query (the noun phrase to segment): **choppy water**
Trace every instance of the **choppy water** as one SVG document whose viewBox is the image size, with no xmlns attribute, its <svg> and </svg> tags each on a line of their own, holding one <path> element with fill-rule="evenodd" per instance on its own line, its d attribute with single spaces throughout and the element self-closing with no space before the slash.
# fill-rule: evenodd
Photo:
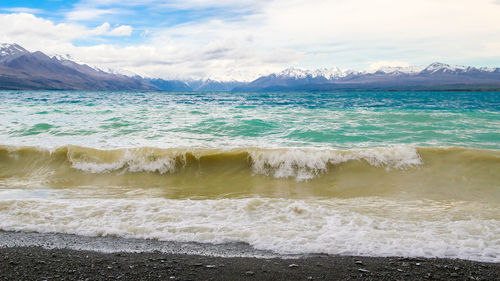
<svg viewBox="0 0 500 281">
<path fill-rule="evenodd" d="M 215 243 L 245 242 L 256 248 L 284 253 L 311 253 L 458 257 L 477 260 L 500 261 L 500 93 L 468 92 L 201 93 L 123 92 L 22 92 L 0 92 L 0 229 L 115 236 Z"/>
<path fill-rule="evenodd" d="M 101 92 L 0 92 L 0 144 L 56 146 L 69 144 L 100 148 L 140 147 L 145 146 L 166 148 L 175 147 L 297 147 L 321 147 L 346 149 L 406 144 L 420 146 L 454 146 L 499 149 L 499 129 L 500 110 L 499 93 L 433 92 L 402 93 L 396 92 L 304 93 L 156 93 Z"/>
</svg>

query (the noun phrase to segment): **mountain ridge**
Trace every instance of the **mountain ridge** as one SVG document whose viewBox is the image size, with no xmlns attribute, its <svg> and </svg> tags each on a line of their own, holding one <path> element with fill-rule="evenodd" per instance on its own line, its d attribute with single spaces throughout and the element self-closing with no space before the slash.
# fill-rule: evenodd
<svg viewBox="0 0 500 281">
<path fill-rule="evenodd" d="M 70 60 L 62 60 L 58 57 L 50 57 L 39 51 L 31 52 L 28 51 L 17 44 L 4 44 L 0 44 L 0 89 L 7 90 L 121 90 L 125 89 L 136 90 L 156 90 L 157 88 L 147 83 L 140 79 L 98 71 L 87 65 L 77 63 Z"/>
<path fill-rule="evenodd" d="M 279 91 L 318 90 L 322 91 L 333 90 L 387 90 L 391 91 L 406 90 L 432 90 L 441 91 L 470 90 L 491 91 L 500 90 L 500 68 L 477 67 L 452 65 L 436 62 L 426 67 L 383 67 L 370 71 L 334 71 L 335 75 L 318 75 L 318 70 L 314 71 L 291 68 L 281 72 L 263 76 L 241 87 L 232 90 L 237 91 Z"/>
<path fill-rule="evenodd" d="M 39 51 L 30 52 L 17 44 L 0 43 L 0 90 L 130 90 L 195 91 L 281 91 L 316 90 L 322 91 L 335 90 L 388 90 L 392 91 L 403 90 L 482 90 L 491 91 L 500 90 L 500 68 L 452 65 L 438 62 L 432 63 L 426 67 L 416 66 L 383 66 L 365 71 L 345 70 L 335 67 L 312 70 L 290 67 L 278 72 L 261 76 L 251 82 L 231 81 L 219 81 L 210 79 L 198 80 L 171 80 L 143 77 L 134 74 L 130 75 L 122 74 L 117 71 L 105 71 L 74 60 L 69 55 L 63 56 L 58 55 L 50 57 Z"/>
</svg>

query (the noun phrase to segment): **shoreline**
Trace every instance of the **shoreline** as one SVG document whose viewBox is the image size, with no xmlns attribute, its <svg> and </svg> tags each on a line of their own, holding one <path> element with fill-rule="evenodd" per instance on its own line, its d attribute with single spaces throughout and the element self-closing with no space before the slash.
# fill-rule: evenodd
<svg viewBox="0 0 500 281">
<path fill-rule="evenodd" d="M 33 248 L 40 247 L 48 250 L 57 249 L 65 249 L 77 251 L 86 251 L 104 253 L 150 253 L 155 252 L 167 254 L 178 254 L 208 256 L 225 257 L 241 257 L 270 258 L 279 257 L 292 259 L 304 255 L 286 255 L 280 254 L 270 251 L 256 249 L 248 244 L 240 242 L 219 244 L 215 244 L 192 242 L 163 241 L 151 239 L 128 238 L 112 236 L 89 236 L 61 233 L 46 233 L 15 231 L 4 231 L 0 230 L 0 248 Z"/>
<path fill-rule="evenodd" d="M 4 232 L 0 231 L 0 280 L 196 280 L 500 280 L 500 263 L 483 262 L 457 259 L 434 258 L 349 256 L 317 255 L 280 255 L 270 252 L 256 250 L 246 244 L 240 243 L 216 245 L 196 243 L 183 243 L 111 237 L 89 237 L 54 233 Z"/>
<path fill-rule="evenodd" d="M 199 280 L 499 280 L 500 272 L 500 264 L 453 259 L 425 258 L 329 256 L 308 256 L 295 259 L 236 257 L 221 257 L 180 254 L 171 254 L 158 252 L 120 253 L 105 253 L 90 251 L 63 249 L 47 249 L 39 247 L 10 247 L 0 249 L 0 280 Z"/>
</svg>

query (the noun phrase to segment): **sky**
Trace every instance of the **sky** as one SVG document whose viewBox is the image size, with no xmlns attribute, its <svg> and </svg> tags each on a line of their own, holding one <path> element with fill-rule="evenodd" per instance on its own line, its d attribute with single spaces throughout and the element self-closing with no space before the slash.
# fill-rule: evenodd
<svg viewBox="0 0 500 281">
<path fill-rule="evenodd" d="M 434 62 L 464 65 L 500 67 L 500 0 L 266 0 L 48 0 L 0 0 L 0 43 L 17 43 L 31 51 L 41 51 L 49 55 L 69 55 L 75 60 L 105 69 L 109 69 L 151 77 L 169 79 L 184 79 L 249 80 L 290 67 L 310 69 L 338 67 L 342 69 L 362 70 L 385 66 L 427 65 Z"/>
</svg>

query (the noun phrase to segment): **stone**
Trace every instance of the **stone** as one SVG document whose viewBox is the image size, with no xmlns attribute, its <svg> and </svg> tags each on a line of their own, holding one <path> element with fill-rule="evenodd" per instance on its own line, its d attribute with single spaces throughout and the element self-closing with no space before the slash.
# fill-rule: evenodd
<svg viewBox="0 0 500 281">
<path fill-rule="evenodd" d="M 369 273 L 371 271 L 362 268 L 358 268 L 358 271 L 361 272 L 365 273 Z"/>
</svg>

